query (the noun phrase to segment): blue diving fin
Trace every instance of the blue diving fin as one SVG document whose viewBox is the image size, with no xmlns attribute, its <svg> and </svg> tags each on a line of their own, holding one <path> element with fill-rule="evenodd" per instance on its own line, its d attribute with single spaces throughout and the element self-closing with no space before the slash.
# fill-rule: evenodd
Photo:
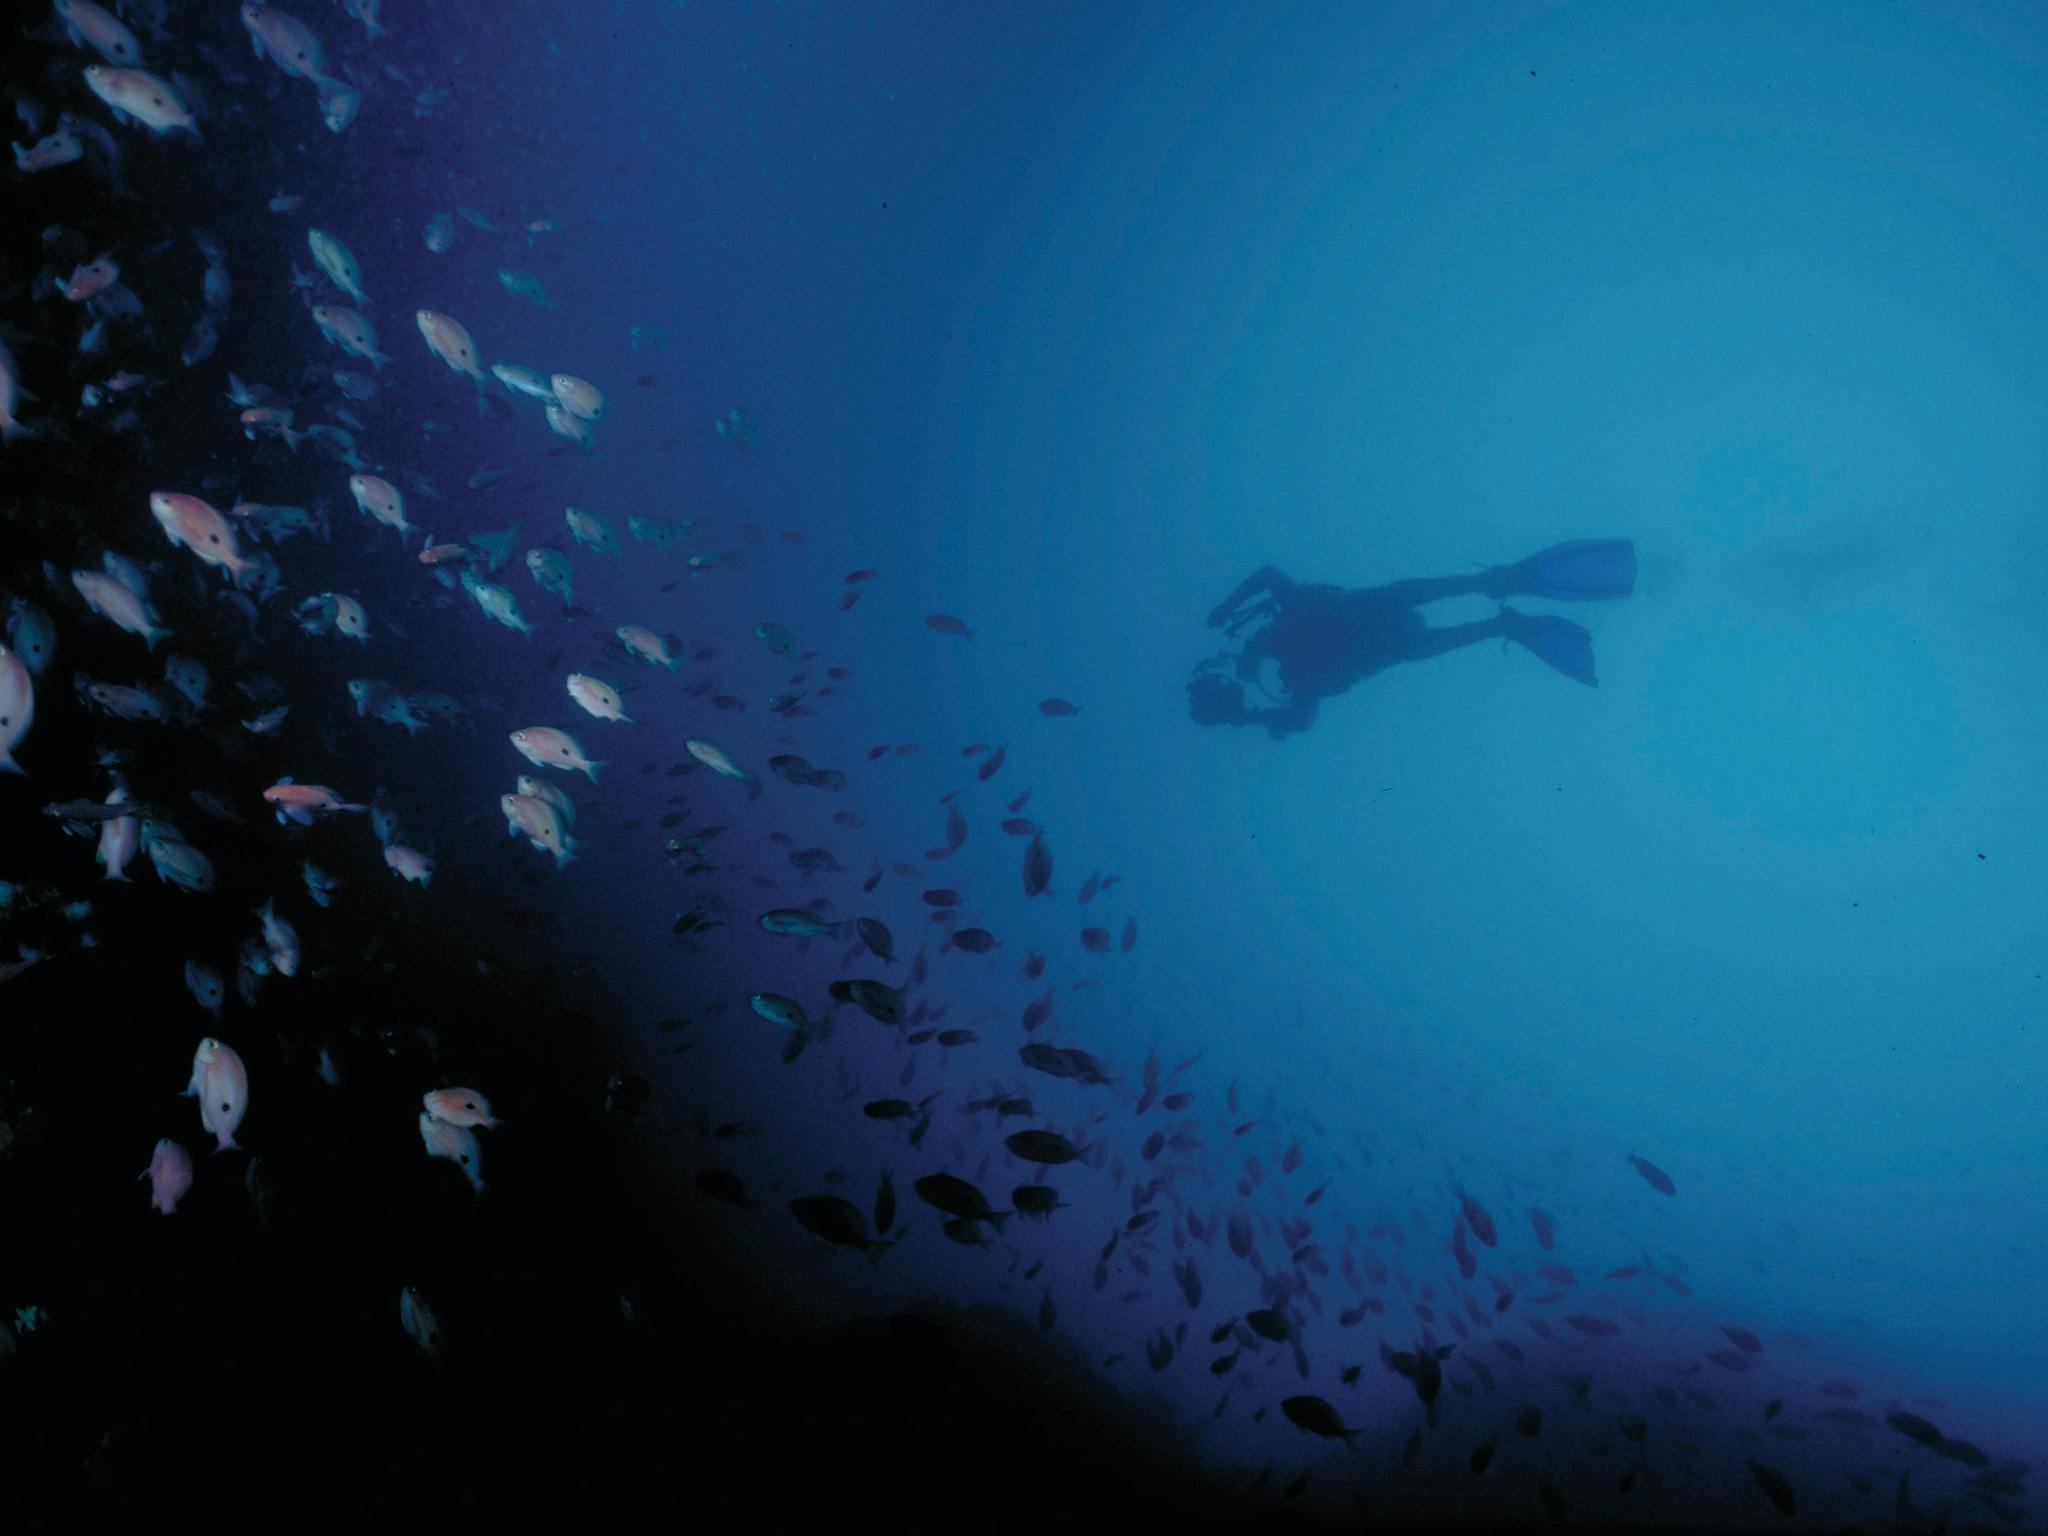
<svg viewBox="0 0 2048 1536">
<path fill-rule="evenodd" d="M 1491 568 L 1484 591 L 1497 599 L 1517 595 L 1562 600 L 1593 600 L 1626 598 L 1632 594 L 1638 568 L 1632 540 L 1617 538 L 1577 539 L 1551 546 L 1513 565 Z"/>
<path fill-rule="evenodd" d="M 1531 615 L 1503 608 L 1500 615 L 1506 640 L 1523 646 L 1555 670 L 1588 686 L 1597 687 L 1591 633 L 1580 624 L 1554 615 Z"/>
</svg>

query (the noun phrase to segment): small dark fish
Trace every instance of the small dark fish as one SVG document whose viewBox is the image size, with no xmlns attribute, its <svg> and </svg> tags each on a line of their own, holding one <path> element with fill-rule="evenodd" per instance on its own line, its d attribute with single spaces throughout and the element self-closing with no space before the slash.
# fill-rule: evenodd
<svg viewBox="0 0 2048 1536">
<path fill-rule="evenodd" d="M 895 958 L 893 951 L 893 937 L 888 928 L 879 920 L 868 917 L 861 917 L 856 920 L 856 931 L 864 947 L 885 963 L 892 963 Z"/>
<path fill-rule="evenodd" d="M 1052 857 L 1041 833 L 1034 832 L 1024 857 L 1022 874 L 1023 886 L 1027 898 L 1043 893 L 1048 888 L 1052 872 Z"/>
<path fill-rule="evenodd" d="M 1081 1155 L 1081 1150 L 1065 1137 L 1054 1132 L 1042 1130 L 1024 1130 L 1012 1134 L 1005 1139 L 1005 1145 L 1016 1155 L 1026 1161 L 1042 1165 L 1056 1165 L 1071 1162 Z"/>
<path fill-rule="evenodd" d="M 1900 1410 L 1893 1410 L 1886 1413 L 1886 1423 L 1891 1427 L 1908 1438 L 1928 1447 L 1938 1449 L 1943 1442 L 1943 1435 L 1936 1425 L 1921 1416 Z"/>
<path fill-rule="evenodd" d="M 885 1235 L 894 1223 L 896 1211 L 896 1197 L 892 1180 L 892 1171 L 885 1169 L 881 1175 L 874 1210 L 874 1230 L 879 1235 Z"/>
<path fill-rule="evenodd" d="M 1079 1081 L 1094 1086 L 1108 1086 L 1110 1081 L 1102 1071 L 1100 1063 L 1089 1053 L 1078 1048 L 1062 1048 L 1031 1042 L 1020 1048 L 1018 1053 L 1020 1061 L 1025 1067 L 1052 1076 Z"/>
<path fill-rule="evenodd" d="M 962 637 L 972 637 L 974 631 L 962 620 L 952 615 L 941 613 L 935 613 L 927 616 L 925 620 L 927 627 L 939 633 Z"/>
<path fill-rule="evenodd" d="M 1034 950 L 1028 950 L 1026 960 L 1022 972 L 1026 979 L 1035 979 L 1042 975 L 1046 965 L 1046 958 Z"/>
<path fill-rule="evenodd" d="M 1055 1188 L 1048 1185 L 1022 1185 L 1013 1189 L 1012 1204 L 1017 1211 L 1030 1215 L 1044 1215 L 1062 1207 Z"/>
<path fill-rule="evenodd" d="M 977 768 L 977 781 L 985 781 L 992 777 L 1002 766 L 1006 755 L 1006 745 L 998 745 L 994 750 Z"/>
<path fill-rule="evenodd" d="M 1553 1248 L 1555 1229 L 1553 1221 L 1543 1210 L 1532 1208 L 1530 1212 L 1531 1224 L 1539 1246 L 1547 1251 Z"/>
<path fill-rule="evenodd" d="M 1608 1320 L 1585 1314 L 1572 1314 L 1564 1317 L 1564 1322 L 1575 1330 L 1587 1335 L 1595 1337 L 1614 1336 L 1620 1332 L 1620 1326 Z"/>
<path fill-rule="evenodd" d="M 1066 718 L 1076 716 L 1080 713 L 1080 709 L 1065 699 L 1053 697 L 1042 700 L 1038 706 L 1039 712 L 1047 717 Z"/>
<path fill-rule="evenodd" d="M 1036 834 L 1039 830 L 1036 822 L 1022 817 L 1010 817 L 1001 822 L 1001 830 L 1008 835 L 1017 836 L 1027 836 Z"/>
<path fill-rule="evenodd" d="M 873 1258 L 892 1244 L 869 1237 L 863 1214 L 847 1200 L 835 1195 L 816 1195 L 791 1200 L 791 1209 L 799 1223 L 808 1231 L 836 1245 L 861 1249 Z"/>
<path fill-rule="evenodd" d="M 1135 918 L 1127 918 L 1120 937 L 1120 948 L 1122 952 L 1128 953 L 1133 949 L 1137 940 L 1138 929 Z"/>
<path fill-rule="evenodd" d="M 1755 1481 L 1779 1512 L 1788 1517 L 1797 1517 L 1797 1500 L 1791 1485 L 1781 1472 L 1752 1458 L 1746 1463 Z"/>
<path fill-rule="evenodd" d="M 1465 1243 L 1465 1227 L 1460 1224 L 1454 1226 L 1451 1243 L 1451 1251 L 1462 1279 L 1469 1281 L 1475 1277 L 1478 1262 Z"/>
<path fill-rule="evenodd" d="M 950 805 L 944 831 L 946 848 L 949 852 L 958 850 L 964 843 L 968 834 L 968 825 L 957 804 Z"/>
<path fill-rule="evenodd" d="M 1022 1027 L 1028 1033 L 1036 1030 L 1050 1015 L 1053 1004 L 1053 995 L 1048 991 L 1025 1006 L 1021 1018 Z"/>
<path fill-rule="evenodd" d="M 1082 905 L 1089 904 L 1098 892 L 1100 884 L 1099 872 L 1092 872 L 1083 884 L 1077 896 L 1077 904 Z"/>
<path fill-rule="evenodd" d="M 1490 1214 L 1471 1195 L 1459 1190 L 1463 1219 L 1470 1227 L 1474 1236 L 1485 1246 L 1492 1247 L 1496 1246 L 1497 1233 Z"/>
<path fill-rule="evenodd" d="M 949 1174 L 932 1174 L 918 1179 L 914 1187 L 920 1198 L 944 1214 L 971 1222 L 989 1222 L 998 1232 L 1011 1213 L 993 1211 L 980 1191 L 972 1184 Z"/>
<path fill-rule="evenodd" d="M 977 954 L 988 953 L 1000 943 L 987 929 L 976 927 L 968 927 L 954 931 L 951 942 L 958 948 L 967 952 Z"/>
<path fill-rule="evenodd" d="M 961 899 L 959 892 L 949 888 L 930 888 L 921 893 L 922 899 L 927 905 L 935 907 L 951 907 L 960 905 Z"/>
<path fill-rule="evenodd" d="M 872 569 L 862 568 L 849 573 L 842 579 L 845 585 L 857 585 L 871 580 L 877 576 L 878 572 Z"/>
<path fill-rule="evenodd" d="M 1302 1394 L 1285 1398 L 1280 1405 L 1285 1416 L 1299 1428 L 1318 1437 L 1340 1439 L 1351 1445 L 1359 1431 L 1345 1428 L 1335 1407 L 1326 1400 L 1314 1395 Z"/>
<path fill-rule="evenodd" d="M 1540 1433 L 1543 1415 L 1540 1406 L 1530 1404 L 1520 1410 L 1513 1421 L 1515 1430 L 1523 1436 L 1533 1438 Z"/>
<path fill-rule="evenodd" d="M 1720 1331 L 1743 1351 L 1754 1354 L 1763 1352 L 1763 1343 L 1757 1335 L 1747 1329 L 1731 1326 L 1723 1326 Z"/>
<path fill-rule="evenodd" d="M 1161 1100 L 1161 1107 L 1170 1113 L 1179 1113 L 1187 1108 L 1193 1101 L 1195 1096 L 1190 1092 L 1177 1092 L 1168 1095 Z"/>
<path fill-rule="evenodd" d="M 1272 1308 L 1253 1310 L 1245 1315 L 1245 1321 L 1256 1334 L 1275 1342 L 1286 1342 L 1291 1335 L 1291 1327 L 1284 1313 Z"/>
<path fill-rule="evenodd" d="M 1084 949 L 1090 953 L 1098 954 L 1107 953 L 1110 946 L 1109 934 L 1106 929 L 1095 927 L 1085 927 L 1080 932 L 1080 941 Z"/>
<path fill-rule="evenodd" d="M 879 1022 L 892 1026 L 900 1023 L 905 1015 L 902 996 L 885 983 L 870 979 L 848 979 L 831 983 L 828 990 L 837 1001 L 855 1004 Z"/>
<path fill-rule="evenodd" d="M 1675 1185 L 1668 1175 L 1655 1165 L 1631 1153 L 1628 1159 L 1643 1178 L 1653 1189 L 1668 1196 L 1675 1196 Z"/>
<path fill-rule="evenodd" d="M 1469 1469 L 1474 1475 L 1482 1475 L 1491 1463 L 1496 1447 L 1496 1439 L 1490 1438 L 1475 1446 L 1468 1461 Z"/>
</svg>

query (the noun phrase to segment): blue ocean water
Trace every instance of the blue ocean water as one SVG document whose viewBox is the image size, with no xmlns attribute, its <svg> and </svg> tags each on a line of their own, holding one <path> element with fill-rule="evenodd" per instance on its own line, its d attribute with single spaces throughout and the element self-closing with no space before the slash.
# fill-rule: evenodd
<svg viewBox="0 0 2048 1536">
<path fill-rule="evenodd" d="M 20 102 L 105 123 L 120 154 L 11 178 L 19 230 L 56 224 L 8 267 L 6 334 L 35 436 L 8 445 L 6 592 L 54 614 L 59 653 L 1 799 L 26 959 L 0 1010 L 33 1021 L 7 1097 L 23 1209 L 102 1208 L 106 1253 L 174 1241 L 187 1293 L 149 1313 L 173 1329 L 288 1235 L 304 1259 L 345 1187 L 356 1258 L 322 1292 L 371 1397 L 513 1369 L 503 1326 L 605 1340 L 581 1384 L 633 1394 L 720 1325 L 679 1298 L 732 1291 L 775 1340 L 917 1316 L 1143 1439 L 1143 1486 L 1336 1520 L 1748 1525 L 2019 1521 L 2043 1418 L 2038 667 L 2044 30 L 2023 7 L 1227 6 L 411 5 L 391 0 L 377 40 L 339 6 L 294 6 L 363 97 L 338 134 L 232 14 L 127 18 L 196 105 L 204 141 L 117 125 L 78 80 L 88 56 L 38 21 L 9 56 Z M 1204 618 L 1252 570 L 1349 588 L 1475 573 L 1586 536 L 1632 539 L 1639 573 L 1626 600 L 1513 602 L 1591 630 L 1596 689 L 1492 640 L 1367 677 L 1287 737 L 1190 719 L 1190 673 L 1225 642 Z M 493 625 L 444 568 L 357 513 L 327 445 L 244 441 L 228 374 L 276 389 L 304 426 L 354 412 L 356 449 L 437 543 L 517 528 L 503 581 L 534 633 Z M 104 890 L 45 802 L 103 796 L 106 747 L 225 872 L 217 895 Z M 200 1160 L 190 1208 L 158 1218 L 132 1180 L 157 1135 L 198 1136 L 176 1094 L 198 1036 L 216 1030 L 250 1062 L 249 1154 L 287 1175 L 277 1212 L 228 1154 Z M 146 516 L 155 490 L 321 510 L 330 536 L 266 541 L 282 590 L 241 612 Z M 230 680 L 271 675 L 293 712 L 273 740 L 221 704 L 169 725 L 104 720 L 64 681 L 150 682 L 173 647 Z M 388 807 L 436 870 L 423 890 L 387 871 L 366 816 L 304 828 L 215 828 L 181 797 L 206 787 L 244 810 L 282 773 Z M 78 1324 L 137 1302 L 42 1257 L 5 1286 L 23 1370 L 123 1357 Z M 567 777 L 577 857 L 565 865 L 503 833 L 517 728 L 568 728 L 603 769 Z M 421 307 L 459 318 L 483 359 L 577 374 L 609 397 L 587 451 L 548 431 L 536 401 L 446 368 L 413 324 Z M 266 894 L 304 931 L 309 975 L 269 978 L 212 1023 L 178 980 L 195 953 L 229 974 Z M 83 1095 L 88 1047 L 58 1028 L 85 932 L 149 1024 Z M 352 365 L 311 323 L 310 225 L 354 252 L 387 366 Z M 415 1150 L 418 1094 L 494 1071 L 480 1195 Z M 65 576 L 110 548 L 143 561 L 172 640 L 151 651 L 87 613 Z M 201 299 L 192 223 L 223 240 L 235 286 L 214 357 L 179 361 Z M 355 713 L 342 684 L 365 675 L 462 705 L 417 734 Z M 125 1490 L 120 1427 L 70 1407 L 42 1442 Z M 763 932 L 762 912 L 813 905 L 821 922 L 883 921 L 899 957 Z M 53 286 L 110 248 L 143 317 L 70 303 Z M 777 1401 L 845 1390 L 799 1342 L 745 1389 Z M 303 634 L 292 605 L 322 591 L 361 598 L 369 641 Z M 833 1195 L 856 1209 L 871 1262 L 806 1230 L 790 1202 Z M 422 1363 L 397 1324 L 401 1285 L 433 1303 L 453 1359 Z M 631 725 L 591 720 L 564 695 L 570 670 L 620 685 Z M 128 421 L 80 392 L 120 366 L 160 378 Z M 952 1227 L 916 1181 L 969 1180 L 997 1214 Z M 1025 1127 L 1064 1135 L 1083 1155 L 1041 1176 L 1003 1140 Z M 888 981 L 910 1018 L 882 1022 L 828 990 L 847 977 Z M 536 544 L 571 560 L 570 612 L 521 568 Z M 675 673 L 622 653 L 621 624 L 675 637 Z M 1087 1051 L 1101 1082 L 1032 1070 L 1036 1046 Z M 243 1349 L 302 1328 L 273 1286 Z M 1011 816 L 1040 830 L 1052 873 L 1034 896 Z M 578 548 L 563 507 L 603 516 L 619 552 Z M 791 1033 L 749 1007 L 761 992 L 793 998 L 813 1022 Z M 1477 592 L 1428 606 L 1432 625 L 1491 620 Z M 629 515 L 692 524 L 674 549 L 630 534 Z M 786 753 L 846 776 L 836 791 L 770 769 Z M 342 877 L 331 910 L 304 895 L 303 857 Z M 685 740 L 715 742 L 754 782 L 696 765 Z M 922 1356 L 888 1390 L 959 1387 Z M 1416 1357 L 1447 1347 L 1441 1392 L 1421 1402 Z M 1043 1181 L 1062 1208 L 1017 1213 L 1015 1188 Z M 375 374 L 374 399 L 346 400 L 335 367 Z M 899 1464 L 933 1477 L 939 1454 L 908 1435 Z M 503 268 L 537 277 L 551 309 L 508 290 Z"/>
</svg>

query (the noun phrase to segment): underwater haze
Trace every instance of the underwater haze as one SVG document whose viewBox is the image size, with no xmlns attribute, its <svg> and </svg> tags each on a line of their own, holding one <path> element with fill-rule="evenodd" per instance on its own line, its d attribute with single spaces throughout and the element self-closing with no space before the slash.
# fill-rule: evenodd
<svg viewBox="0 0 2048 1536">
<path fill-rule="evenodd" d="M 150 1508 L 209 1477 L 284 1518 L 529 1515 L 556 1497 L 723 1520 L 1364 1522 L 1386 1528 L 2035 1529 L 2030 1466 L 2048 1440 L 2044 991 L 2048 794 L 2035 747 L 2048 598 L 2048 20 L 2024 5 L 878 5 L 529 0 L 58 1 L 11 16 L 3 56 L 15 119 L 0 275 L 0 1106 L 0 1419 L 23 1509 Z"/>
</svg>

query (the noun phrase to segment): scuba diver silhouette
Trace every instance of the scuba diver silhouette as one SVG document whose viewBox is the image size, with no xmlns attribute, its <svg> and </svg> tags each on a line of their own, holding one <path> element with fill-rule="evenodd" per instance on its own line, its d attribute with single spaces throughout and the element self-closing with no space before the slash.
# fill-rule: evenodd
<svg viewBox="0 0 2048 1536">
<path fill-rule="evenodd" d="M 1492 619 L 1432 628 L 1415 609 L 1445 597 L 1478 595 L 1500 602 L 1513 595 L 1578 601 L 1629 597 L 1633 590 L 1637 563 L 1630 539 L 1579 539 L 1553 546 L 1512 565 L 1490 567 L 1473 576 L 1407 580 L 1367 589 L 1298 583 L 1271 566 L 1258 570 L 1210 613 L 1207 624 L 1244 643 L 1199 664 L 1189 686 L 1191 717 L 1199 724 L 1260 725 L 1277 738 L 1312 725 L 1319 702 L 1394 664 L 1419 661 L 1489 638 L 1519 644 L 1569 678 L 1597 687 L 1589 631 L 1568 619 L 1502 608 Z"/>
</svg>

